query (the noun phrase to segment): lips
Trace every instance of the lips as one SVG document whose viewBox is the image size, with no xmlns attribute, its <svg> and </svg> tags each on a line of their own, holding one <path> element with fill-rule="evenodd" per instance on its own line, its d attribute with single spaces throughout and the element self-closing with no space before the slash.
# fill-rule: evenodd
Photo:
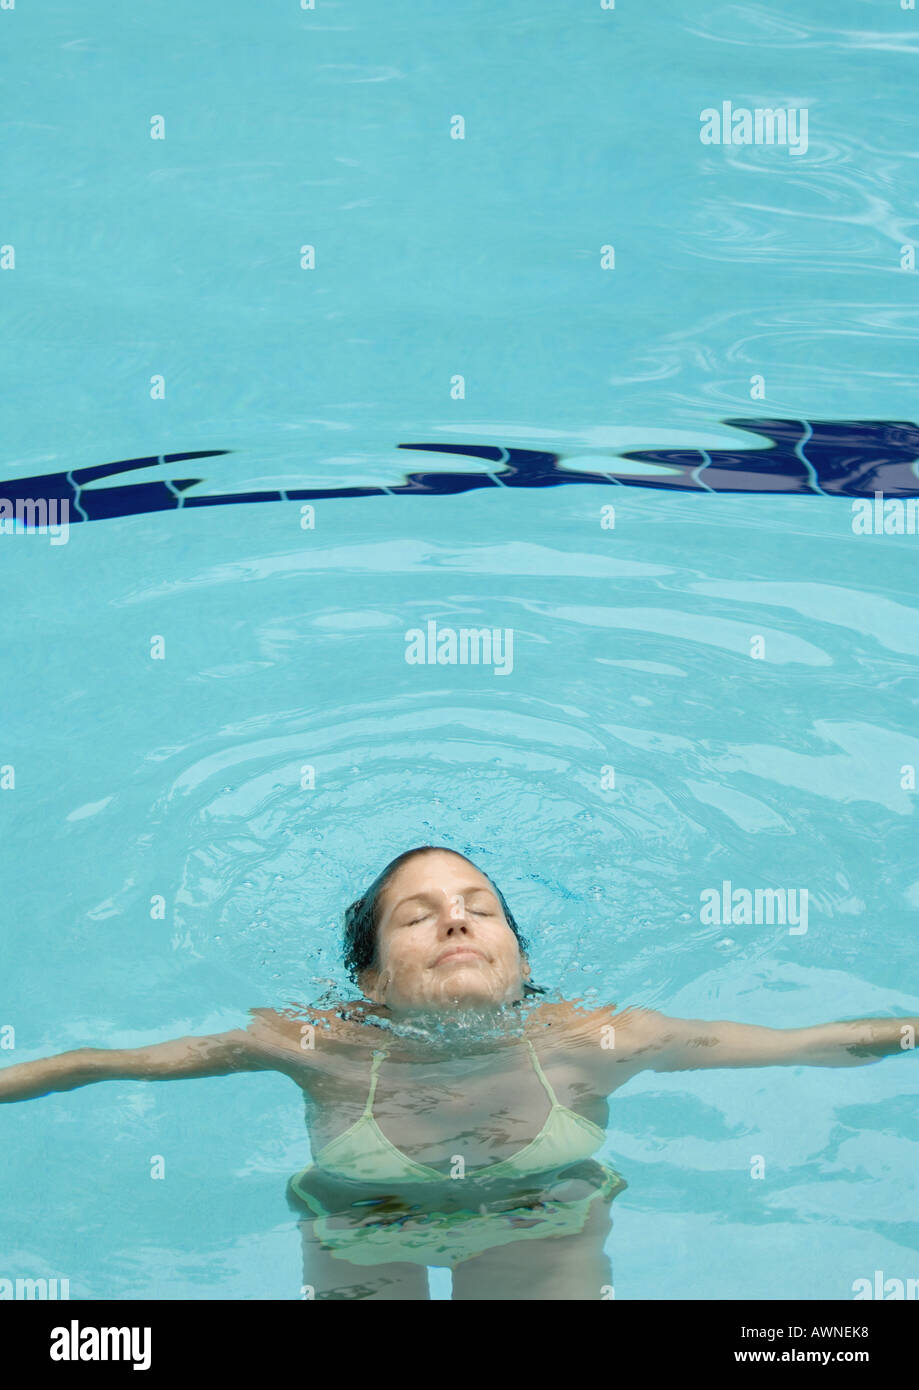
<svg viewBox="0 0 919 1390">
<path fill-rule="evenodd" d="M 481 959 L 483 958 L 482 953 L 472 948 L 456 948 L 445 953 L 435 962 L 439 964 L 446 960 L 453 958 L 459 958 L 465 956 L 475 957 Z"/>
</svg>

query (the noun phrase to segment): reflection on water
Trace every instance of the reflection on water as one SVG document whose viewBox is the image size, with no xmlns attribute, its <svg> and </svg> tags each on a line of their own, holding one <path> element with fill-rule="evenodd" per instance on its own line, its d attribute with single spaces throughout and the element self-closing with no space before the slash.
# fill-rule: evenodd
<svg viewBox="0 0 919 1390">
<path fill-rule="evenodd" d="M 726 419 L 722 424 L 762 436 L 772 442 L 771 449 L 669 449 L 625 451 L 619 459 L 514 448 L 446 443 L 400 444 L 398 448 L 479 459 L 492 470 L 416 472 L 406 474 L 402 484 L 287 487 L 278 490 L 217 493 L 195 491 L 202 478 L 174 478 L 106 487 L 98 486 L 100 479 L 225 455 L 227 450 L 168 454 L 4 481 L 6 494 L 13 504 L 22 499 L 69 506 L 71 522 L 202 507 L 423 494 L 453 495 L 485 488 L 541 488 L 575 484 L 616 485 L 709 492 L 756 492 L 870 496 L 879 491 L 890 497 L 919 495 L 916 459 L 919 454 L 919 427 L 907 421 L 810 421 L 753 419 Z"/>
</svg>

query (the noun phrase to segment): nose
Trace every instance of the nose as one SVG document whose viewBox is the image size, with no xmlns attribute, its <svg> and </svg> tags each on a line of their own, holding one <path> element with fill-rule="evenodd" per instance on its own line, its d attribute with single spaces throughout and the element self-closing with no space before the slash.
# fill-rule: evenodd
<svg viewBox="0 0 919 1390">
<path fill-rule="evenodd" d="M 448 936 L 456 932 L 465 933 L 469 930 L 464 898 L 458 895 L 451 895 L 446 898 L 445 908 L 442 914 L 442 924 Z"/>
</svg>

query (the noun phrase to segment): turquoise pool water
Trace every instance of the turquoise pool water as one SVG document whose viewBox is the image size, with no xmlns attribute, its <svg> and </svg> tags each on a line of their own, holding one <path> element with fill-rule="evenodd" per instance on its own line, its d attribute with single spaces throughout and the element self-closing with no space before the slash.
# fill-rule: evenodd
<svg viewBox="0 0 919 1390">
<path fill-rule="evenodd" d="M 408 471 L 455 472 L 455 456 L 399 449 L 423 441 L 548 452 L 626 483 L 502 487 L 499 464 L 465 457 L 492 485 L 467 492 L 321 497 L 305 518 L 300 500 L 147 510 L 72 525 L 66 545 L 41 534 L 2 534 L 4 691 L 2 728 L 4 897 L 0 1026 L 15 1027 L 15 1062 L 80 1046 L 125 1047 L 236 1026 L 249 1007 L 316 998 L 344 983 L 338 952 L 341 911 L 392 855 L 417 842 L 453 843 L 496 879 L 533 944 L 534 979 L 564 994 L 780 1027 L 919 1010 L 915 809 L 919 535 L 853 532 L 852 496 L 668 490 L 673 464 L 623 460 L 628 451 L 755 451 L 763 443 L 725 420 L 913 421 L 917 274 L 901 267 L 916 224 L 914 14 L 874 3 L 580 7 L 340 3 L 259 11 L 233 0 L 197 17 L 171 1 L 121 14 L 97 3 L 4 11 L 5 244 L 16 260 L 3 274 L 4 478 L 15 480 L 185 452 L 212 456 L 140 470 L 144 481 L 202 478 L 184 496 L 400 487 Z M 919 1275 L 917 1072 L 912 1056 L 862 1068 L 698 1072 L 638 1077 L 611 1101 L 607 1158 L 627 1177 L 610 1242 L 617 1298 L 851 1298 L 855 1279 Z M 299 1094 L 282 1075 L 260 1074 L 157 1085 L 116 1081 L 0 1110 L 0 1276 L 69 1277 L 72 1298 L 298 1298 L 301 1254 L 283 1185 L 309 1158 Z M 734 105 L 808 108 L 808 149 L 702 144 L 699 112 Z M 513 632 L 513 666 L 408 664 L 405 633 L 429 625 Z M 723 885 L 807 892 L 807 927 L 702 921 L 701 895 Z M 167 1181 L 150 1182 L 152 1156 L 166 1156 Z"/>
</svg>

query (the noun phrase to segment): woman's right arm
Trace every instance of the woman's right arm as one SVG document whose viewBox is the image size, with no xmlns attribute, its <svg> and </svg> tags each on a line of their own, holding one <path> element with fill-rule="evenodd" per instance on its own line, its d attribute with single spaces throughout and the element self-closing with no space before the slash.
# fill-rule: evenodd
<svg viewBox="0 0 919 1390">
<path fill-rule="evenodd" d="M 146 1080 L 187 1079 L 232 1074 L 236 1071 L 274 1070 L 273 1060 L 246 1029 L 237 1029 L 222 1034 L 184 1037 L 144 1047 L 129 1049 L 83 1048 L 32 1061 L 5 1066 L 0 1071 L 0 1103 L 31 1099 L 105 1080 L 141 1079 Z"/>
</svg>

